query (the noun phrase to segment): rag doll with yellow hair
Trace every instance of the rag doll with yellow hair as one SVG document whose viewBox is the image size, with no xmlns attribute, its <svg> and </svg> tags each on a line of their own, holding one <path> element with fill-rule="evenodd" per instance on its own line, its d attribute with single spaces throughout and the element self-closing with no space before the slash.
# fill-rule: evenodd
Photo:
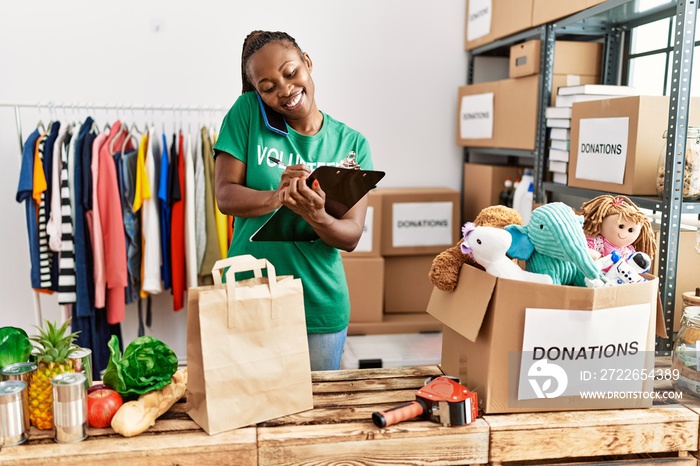
<svg viewBox="0 0 700 466">
<path fill-rule="evenodd" d="M 589 248 L 604 257 L 612 254 L 614 250 L 622 257 L 626 257 L 630 254 L 638 251 L 645 253 L 653 260 L 656 250 L 655 238 L 650 222 L 645 214 L 627 197 L 620 195 L 601 195 L 582 204 L 581 211 L 584 219 L 583 228 Z"/>
</svg>

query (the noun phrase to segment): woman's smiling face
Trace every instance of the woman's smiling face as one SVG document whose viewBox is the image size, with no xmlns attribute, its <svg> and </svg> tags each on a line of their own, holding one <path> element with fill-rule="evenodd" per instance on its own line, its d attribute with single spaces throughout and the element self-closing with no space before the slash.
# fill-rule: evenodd
<svg viewBox="0 0 700 466">
<path fill-rule="evenodd" d="M 248 72 L 250 81 L 266 104 L 284 116 L 290 125 L 294 127 L 294 121 L 303 120 L 315 115 L 318 111 L 316 107 L 314 96 L 315 87 L 311 76 L 312 62 L 306 53 L 302 54 L 294 47 L 284 42 L 276 41 L 267 44 L 251 56 L 248 62 Z"/>
</svg>

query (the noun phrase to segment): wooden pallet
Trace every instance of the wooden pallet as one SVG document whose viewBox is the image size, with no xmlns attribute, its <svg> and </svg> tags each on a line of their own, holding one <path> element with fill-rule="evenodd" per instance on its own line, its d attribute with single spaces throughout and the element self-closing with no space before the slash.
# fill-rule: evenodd
<svg viewBox="0 0 700 466">
<path fill-rule="evenodd" d="M 641 454 L 635 455 L 601 456 L 594 457 L 547 461 L 540 460 L 506 463 L 510 466 L 540 466 L 544 465 L 551 466 L 602 466 L 606 465 L 621 466 L 697 466 L 697 462 L 696 458 L 689 456 L 682 457 L 665 455 Z"/>
<path fill-rule="evenodd" d="M 334 464 L 381 465 L 444 465 L 491 464 L 500 465 L 563 464 L 676 465 L 695 464 L 699 445 L 700 405 L 688 400 L 681 404 L 671 401 L 646 409 L 484 415 L 470 425 L 449 427 L 422 420 L 407 421 L 382 429 L 372 423 L 371 414 L 415 399 L 416 392 L 430 376 L 442 374 L 438 365 L 389 369 L 345 370 L 313 373 L 314 409 L 248 427 L 210 436 L 188 417 L 186 401 L 177 403 L 147 431 L 137 437 L 124 438 L 109 429 L 90 429 L 88 439 L 72 444 L 56 444 L 51 432 L 32 430 L 26 444 L 0 449 L 0 465 L 108 464 L 112 466 L 173 464 L 186 465 L 330 465 Z M 672 390 L 669 382 L 659 381 L 657 390 Z"/>
<path fill-rule="evenodd" d="M 151 466 L 163 464 L 196 465 L 213 465 L 222 466 L 230 463 L 224 459 L 236 458 L 235 465 L 248 466 L 257 466 L 256 427 L 248 427 L 227 432 L 214 436 L 208 436 L 186 413 L 186 402 L 178 402 L 160 418 L 153 427 L 138 436 L 127 438 L 115 433 L 111 428 L 88 428 L 88 437 L 82 441 L 70 444 L 59 444 L 53 441 L 53 431 L 42 431 L 32 427 L 29 433 L 29 440 L 23 444 L 10 447 L 5 447 L 0 450 L 0 465 L 35 466 L 64 465 L 106 465 Z"/>
<path fill-rule="evenodd" d="M 258 465 L 343 464 L 372 464 L 393 465 L 433 464 L 438 465 L 488 463 L 489 428 L 481 418 L 468 426 L 446 427 L 427 421 L 409 421 L 381 429 L 370 421 L 372 412 L 386 409 L 414 400 L 416 392 L 430 376 L 443 374 L 436 366 L 423 366 L 412 368 L 390 369 L 372 369 L 314 373 L 314 410 L 279 419 L 258 427 Z"/>
<path fill-rule="evenodd" d="M 673 453 L 684 456 L 698 448 L 698 432 L 700 416 L 683 406 L 677 405 L 641 409 L 536 413 L 526 413 L 483 416 L 491 431 L 490 461 L 494 464 L 517 461 L 619 455 L 647 453 Z"/>
</svg>

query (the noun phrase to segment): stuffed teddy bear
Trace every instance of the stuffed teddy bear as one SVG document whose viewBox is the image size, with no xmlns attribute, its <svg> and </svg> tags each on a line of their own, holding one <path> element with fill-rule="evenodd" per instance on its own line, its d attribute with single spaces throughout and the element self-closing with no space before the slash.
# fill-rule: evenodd
<svg viewBox="0 0 700 466">
<path fill-rule="evenodd" d="M 454 246 L 437 255 L 433 261 L 429 273 L 429 279 L 435 287 L 443 291 L 454 291 L 458 281 L 459 275 L 462 265 L 466 263 L 477 268 L 484 270 L 471 256 L 464 254 L 461 250 L 462 238 L 455 246 Z M 522 218 L 517 210 L 501 205 L 485 207 L 477 216 L 473 223 L 477 226 L 488 226 L 502 229 L 509 225 L 522 225 Z"/>
<path fill-rule="evenodd" d="M 622 257 L 627 257 L 637 251 L 645 253 L 652 260 L 656 252 L 655 236 L 648 218 L 629 198 L 619 195 L 601 195 L 582 204 L 581 211 L 583 218 L 583 229 L 589 249 L 594 250 L 593 259 L 604 258 L 615 251 Z M 602 270 L 608 271 L 609 266 Z"/>
<path fill-rule="evenodd" d="M 553 284 L 552 278 L 548 275 L 529 272 L 524 270 L 511 259 L 506 256 L 506 251 L 510 248 L 512 241 L 511 235 L 503 229 L 486 226 L 476 226 L 471 221 L 463 226 L 463 241 L 461 245 L 461 251 L 466 255 L 470 255 L 476 260 L 478 264 L 484 267 L 486 272 L 497 277 L 546 284 Z"/>
</svg>

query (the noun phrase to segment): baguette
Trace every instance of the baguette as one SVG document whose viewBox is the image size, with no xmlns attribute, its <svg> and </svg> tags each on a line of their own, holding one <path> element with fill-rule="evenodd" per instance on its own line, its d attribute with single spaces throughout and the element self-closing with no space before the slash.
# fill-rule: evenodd
<svg viewBox="0 0 700 466">
<path fill-rule="evenodd" d="M 173 374 L 170 384 L 159 390 L 155 390 L 141 395 L 138 400 L 130 401 L 122 405 L 111 420 L 111 426 L 114 431 L 125 437 L 132 437 L 140 434 L 155 424 L 156 419 L 164 413 L 185 394 L 187 383 L 187 368 L 183 368 Z"/>
</svg>

